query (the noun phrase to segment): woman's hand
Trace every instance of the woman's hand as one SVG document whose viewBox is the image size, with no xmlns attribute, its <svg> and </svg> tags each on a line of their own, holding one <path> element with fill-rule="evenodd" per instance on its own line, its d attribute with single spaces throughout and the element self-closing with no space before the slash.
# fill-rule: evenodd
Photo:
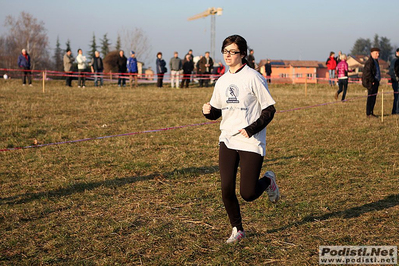
<svg viewBox="0 0 399 266">
<path fill-rule="evenodd" d="M 245 129 L 240 129 L 239 131 L 241 135 L 245 136 L 243 137 L 249 138 L 249 136 Z"/>
<path fill-rule="evenodd" d="M 208 115 L 206 114 L 210 114 L 211 110 L 211 106 L 209 102 L 207 104 L 206 102 L 203 106 L 202 110 L 203 114 Z"/>
</svg>

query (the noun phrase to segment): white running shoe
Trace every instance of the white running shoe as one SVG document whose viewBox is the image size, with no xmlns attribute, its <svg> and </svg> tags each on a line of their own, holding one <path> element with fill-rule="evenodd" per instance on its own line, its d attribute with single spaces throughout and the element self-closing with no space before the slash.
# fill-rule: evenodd
<svg viewBox="0 0 399 266">
<path fill-rule="evenodd" d="M 276 183 L 276 176 L 274 172 L 272 171 L 268 171 L 263 175 L 266 177 L 270 179 L 270 184 L 267 188 L 266 191 L 269 197 L 269 199 L 272 203 L 276 203 L 279 200 L 280 196 L 279 189 Z"/>
<path fill-rule="evenodd" d="M 245 239 L 245 232 L 240 230 L 241 231 L 237 231 L 237 228 L 235 227 L 233 227 L 231 236 L 230 237 L 226 242 L 227 243 L 235 243 L 241 241 L 244 237 Z"/>
</svg>

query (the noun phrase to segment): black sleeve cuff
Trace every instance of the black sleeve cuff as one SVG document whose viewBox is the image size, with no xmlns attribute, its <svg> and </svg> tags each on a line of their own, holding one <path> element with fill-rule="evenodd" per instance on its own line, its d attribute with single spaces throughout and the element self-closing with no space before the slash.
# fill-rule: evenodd
<svg viewBox="0 0 399 266">
<path fill-rule="evenodd" d="M 246 131 L 249 137 L 251 137 L 265 128 L 272 120 L 276 111 L 274 105 L 272 105 L 262 110 L 262 112 L 259 118 L 253 123 L 245 128 L 244 128 Z"/>
<path fill-rule="evenodd" d="M 218 109 L 212 106 L 211 105 L 211 109 L 210 114 L 203 114 L 207 119 L 212 120 L 216 120 L 221 117 L 222 113 L 221 109 Z"/>
</svg>

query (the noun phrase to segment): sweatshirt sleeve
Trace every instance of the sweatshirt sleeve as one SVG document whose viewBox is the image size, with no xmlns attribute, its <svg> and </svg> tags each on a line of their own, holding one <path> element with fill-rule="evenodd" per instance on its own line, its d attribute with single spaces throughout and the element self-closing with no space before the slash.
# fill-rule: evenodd
<svg viewBox="0 0 399 266">
<path fill-rule="evenodd" d="M 216 108 L 212 106 L 211 105 L 211 109 L 210 114 L 203 114 L 207 119 L 212 120 L 216 120 L 221 117 L 222 113 L 221 109 Z"/>
<path fill-rule="evenodd" d="M 272 120 L 276 111 L 274 105 L 272 105 L 262 110 L 262 112 L 260 116 L 256 121 L 245 128 L 244 128 L 246 131 L 249 137 L 250 137 L 254 135 L 264 129 Z"/>
</svg>

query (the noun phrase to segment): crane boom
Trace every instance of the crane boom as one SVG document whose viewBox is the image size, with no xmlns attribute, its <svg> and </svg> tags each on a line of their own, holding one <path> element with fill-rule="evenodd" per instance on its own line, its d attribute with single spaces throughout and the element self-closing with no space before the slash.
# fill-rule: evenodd
<svg viewBox="0 0 399 266">
<path fill-rule="evenodd" d="M 214 55 L 215 45 L 215 15 L 222 15 L 223 8 L 217 8 L 211 7 L 213 8 L 209 8 L 203 12 L 188 18 L 189 21 L 207 17 L 207 16 L 212 15 L 211 20 L 211 55 L 214 59 L 215 53 Z"/>
<path fill-rule="evenodd" d="M 223 8 L 217 8 L 211 7 L 213 8 L 209 8 L 203 12 L 188 18 L 189 22 L 191 20 L 193 20 L 206 17 L 210 15 L 222 15 Z"/>
</svg>

